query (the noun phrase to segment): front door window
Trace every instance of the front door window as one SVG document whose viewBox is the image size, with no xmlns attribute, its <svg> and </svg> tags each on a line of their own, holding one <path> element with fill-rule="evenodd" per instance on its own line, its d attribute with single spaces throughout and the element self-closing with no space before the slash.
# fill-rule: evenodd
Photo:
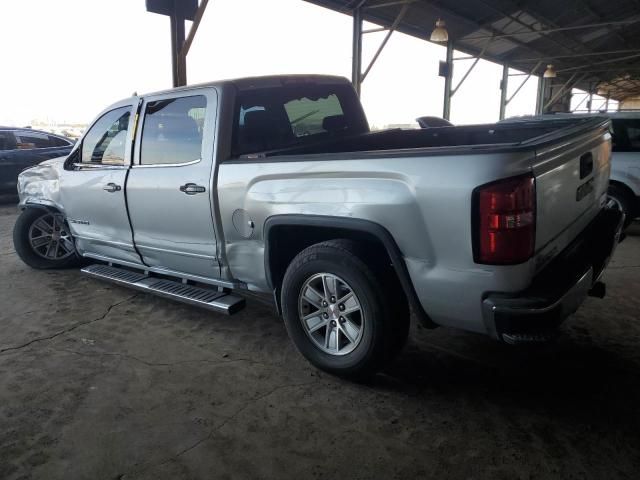
<svg viewBox="0 0 640 480">
<path fill-rule="evenodd" d="M 110 111 L 103 115 L 91 128 L 84 137 L 82 145 L 81 163 L 95 165 L 124 165 L 125 160 L 127 132 L 131 113 L 131 107 L 127 106 Z"/>
</svg>

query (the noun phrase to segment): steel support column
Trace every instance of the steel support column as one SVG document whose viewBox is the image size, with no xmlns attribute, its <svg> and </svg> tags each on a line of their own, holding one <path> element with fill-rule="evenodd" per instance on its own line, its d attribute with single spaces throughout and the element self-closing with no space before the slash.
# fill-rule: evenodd
<svg viewBox="0 0 640 480">
<path fill-rule="evenodd" d="M 409 3 L 404 4 L 390 28 L 387 31 L 387 33 L 384 38 L 369 64 L 362 75 L 360 81 L 363 82 L 373 67 L 379 56 L 381 54 L 392 35 L 396 30 L 398 26 L 408 11 Z"/>
<path fill-rule="evenodd" d="M 499 119 L 502 120 L 505 118 L 506 110 L 507 102 L 508 104 L 507 97 L 507 91 L 509 75 L 509 67 L 505 64 L 503 67 L 502 79 L 500 83 L 501 94 L 500 101 Z"/>
<path fill-rule="evenodd" d="M 452 86 L 453 70 L 453 53 L 454 49 L 453 44 L 450 39 L 447 43 L 446 60 L 446 70 L 444 90 L 443 114 L 443 118 L 450 121 L 451 105 Z"/>
<path fill-rule="evenodd" d="M 353 12 L 353 28 L 352 51 L 352 82 L 358 96 L 361 94 L 362 72 L 362 50 L 363 28 L 363 21 L 361 8 L 359 5 Z"/>
<path fill-rule="evenodd" d="M 185 27 L 184 18 L 179 15 L 178 7 L 178 3 L 174 2 L 174 10 L 170 16 L 171 40 L 172 73 L 173 75 L 173 86 L 176 87 L 186 85 L 186 58 L 181 55 L 181 51 L 185 40 Z"/>
<path fill-rule="evenodd" d="M 551 85 L 549 91 L 550 99 L 544 103 L 543 108 L 543 112 L 552 107 L 556 101 L 568 93 L 570 94 L 572 88 L 574 84 L 578 82 L 584 78 L 585 74 L 584 74 L 576 79 L 577 73 L 575 73 L 565 81 L 565 83 L 558 87 L 558 85 Z M 570 99 L 567 103 L 570 105 Z M 568 106 L 566 111 L 570 111 L 569 110 Z M 557 90 L 553 90 L 557 88 Z"/>
<path fill-rule="evenodd" d="M 546 89 L 546 84 L 547 80 L 542 75 L 539 79 L 537 91 L 536 102 L 536 109 L 535 111 L 536 115 L 540 115 L 543 113 L 544 97 Z"/>
</svg>

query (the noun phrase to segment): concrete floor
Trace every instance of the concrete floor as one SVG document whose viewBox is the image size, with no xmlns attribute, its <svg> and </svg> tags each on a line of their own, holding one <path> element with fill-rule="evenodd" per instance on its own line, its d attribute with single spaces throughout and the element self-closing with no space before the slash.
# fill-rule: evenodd
<svg viewBox="0 0 640 480">
<path fill-rule="evenodd" d="M 410 343 L 394 365 L 367 385 L 349 383 L 316 371 L 300 357 L 288 340 L 283 324 L 268 307 L 254 302 L 234 317 L 217 315 L 81 277 L 77 271 L 33 271 L 21 263 L 13 251 L 11 233 L 16 214 L 14 206 L 0 207 L 0 479 L 37 478 L 47 479 L 310 478 L 388 479 L 401 478 L 573 479 L 637 478 L 640 474 L 640 229 L 636 224 L 605 275 L 610 294 L 603 300 L 591 299 L 563 326 L 561 338 L 553 345 L 532 349 L 507 347 L 482 336 L 445 329 L 431 331 L 413 327 Z"/>
</svg>

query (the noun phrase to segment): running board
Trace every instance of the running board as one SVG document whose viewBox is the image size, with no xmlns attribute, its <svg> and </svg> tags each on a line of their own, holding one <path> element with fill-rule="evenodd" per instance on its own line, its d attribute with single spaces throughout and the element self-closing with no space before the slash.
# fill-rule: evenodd
<svg viewBox="0 0 640 480">
<path fill-rule="evenodd" d="M 94 264 L 81 269 L 81 272 L 87 276 L 169 299 L 207 309 L 213 311 L 230 315 L 235 313 L 245 307 L 245 299 L 228 293 L 210 289 L 197 287 L 176 281 L 151 276 L 125 269 L 101 264 Z"/>
</svg>

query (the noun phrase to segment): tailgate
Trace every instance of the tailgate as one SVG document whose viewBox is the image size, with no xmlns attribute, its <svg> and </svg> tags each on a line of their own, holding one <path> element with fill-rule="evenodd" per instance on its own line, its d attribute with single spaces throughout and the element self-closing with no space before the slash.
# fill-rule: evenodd
<svg viewBox="0 0 640 480">
<path fill-rule="evenodd" d="M 599 213 L 606 201 L 606 194 L 609 180 L 611 155 L 611 136 L 609 132 L 609 123 L 606 119 L 596 118 L 576 126 L 561 129 L 537 149 L 533 167 L 536 183 L 537 206 L 535 267 L 537 272 L 572 242 Z"/>
</svg>

